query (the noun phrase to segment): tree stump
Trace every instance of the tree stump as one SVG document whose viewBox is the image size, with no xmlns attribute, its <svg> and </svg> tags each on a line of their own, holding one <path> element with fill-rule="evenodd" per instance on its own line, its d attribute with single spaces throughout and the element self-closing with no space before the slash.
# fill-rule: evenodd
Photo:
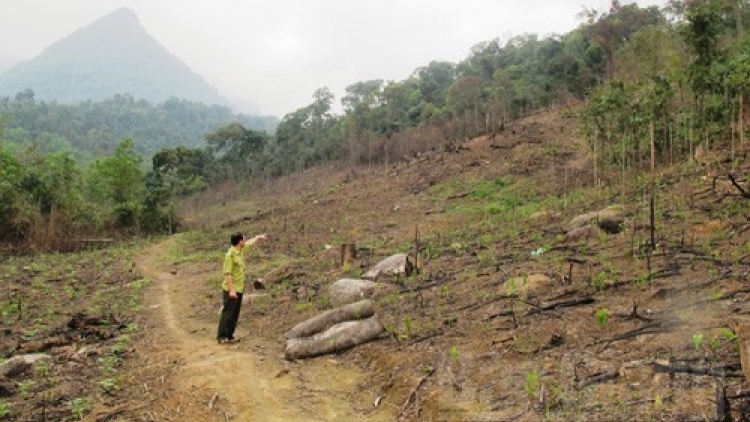
<svg viewBox="0 0 750 422">
<path fill-rule="evenodd" d="M 341 266 L 343 267 L 348 265 L 352 263 L 356 258 L 356 244 L 352 243 L 346 243 L 341 245 Z"/>
</svg>

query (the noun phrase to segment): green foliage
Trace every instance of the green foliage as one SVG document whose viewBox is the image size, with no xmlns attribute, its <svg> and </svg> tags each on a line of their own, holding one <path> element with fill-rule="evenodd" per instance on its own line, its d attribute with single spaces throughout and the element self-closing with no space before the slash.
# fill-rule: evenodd
<svg viewBox="0 0 750 422">
<path fill-rule="evenodd" d="M 702 348 L 704 339 L 704 335 L 701 333 L 697 333 L 692 336 L 692 342 L 695 348 L 698 350 Z"/>
<path fill-rule="evenodd" d="M 11 410 L 10 404 L 4 399 L 0 399 L 0 418 L 3 418 L 9 415 Z"/>
<path fill-rule="evenodd" d="M 71 411 L 74 418 L 80 420 L 93 409 L 93 404 L 91 399 L 87 397 L 82 398 L 76 398 L 68 401 L 68 406 Z"/>
<path fill-rule="evenodd" d="M 610 313 L 609 309 L 605 308 L 603 308 L 596 311 L 595 316 L 597 322 L 600 327 L 602 327 L 606 326 L 607 322 L 609 321 Z"/>
<path fill-rule="evenodd" d="M 40 146 L 42 153 L 49 153 L 70 150 L 75 159 L 84 163 L 113 152 L 120 140 L 127 137 L 133 139 L 139 152 L 149 157 L 160 149 L 177 147 L 183 145 L 194 148 L 205 148 L 205 133 L 233 121 L 255 130 L 273 133 L 279 120 L 269 116 L 236 115 L 227 107 L 208 105 L 174 98 L 158 104 L 153 104 L 143 100 L 137 100 L 131 95 L 116 95 L 110 99 L 97 102 L 86 101 L 76 105 L 66 105 L 33 100 L 33 91 L 15 100 L 0 98 L 0 116 L 6 116 L 4 128 L 0 126 L 0 139 L 6 139 L 14 152 L 24 150 L 34 143 Z"/>
<path fill-rule="evenodd" d="M 539 374 L 537 369 L 533 369 L 527 373 L 525 388 L 527 395 L 531 398 L 535 397 L 538 394 L 540 386 L 539 383 Z"/>
</svg>

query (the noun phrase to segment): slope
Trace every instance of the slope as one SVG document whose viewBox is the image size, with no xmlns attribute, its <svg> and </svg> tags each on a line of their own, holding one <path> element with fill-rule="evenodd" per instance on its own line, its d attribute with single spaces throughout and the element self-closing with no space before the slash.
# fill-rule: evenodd
<svg viewBox="0 0 750 422">
<path fill-rule="evenodd" d="M 201 417 L 211 421 L 226 417 L 211 404 L 216 385 L 232 385 L 246 374 L 259 375 L 254 386 L 279 399 L 277 413 L 306 408 L 310 420 L 354 420 L 366 417 L 385 420 L 701 420 L 713 418 L 726 397 L 737 419 L 747 412 L 746 381 L 742 371 L 735 332 L 748 324 L 748 202 L 737 186 L 748 186 L 747 145 L 735 151 L 735 162 L 723 161 L 729 153 L 716 153 L 712 161 L 663 167 L 659 170 L 655 213 L 657 248 L 650 250 L 649 205 L 644 175 L 605 174 L 596 188 L 591 155 L 576 135 L 573 116 L 566 110 L 546 110 L 514 123 L 504 133 L 443 145 L 389 165 L 336 172 L 319 168 L 244 194 L 232 189 L 220 190 L 186 201 L 184 218 L 194 230 L 170 241 L 178 253 L 150 253 L 163 258 L 162 270 L 178 274 L 173 294 L 181 304 L 176 320 L 193 328 L 188 343 L 196 343 L 206 356 L 164 350 L 164 341 L 152 337 L 145 346 L 154 360 L 177 355 L 180 365 L 162 368 L 176 380 L 157 404 L 171 403 L 191 391 L 201 396 Z M 282 361 L 282 334 L 293 325 L 332 306 L 327 287 L 338 278 L 358 276 L 373 263 L 398 251 L 416 255 L 420 271 L 415 277 L 390 279 L 373 300 L 388 333 L 376 341 L 337 355 L 290 363 Z M 211 346 L 217 307 L 218 262 L 231 231 L 268 232 L 271 238 L 250 256 L 252 275 L 263 278 L 267 289 L 255 292 L 240 325 L 249 335 L 233 351 Z M 619 234 L 593 227 L 574 236 L 568 229 L 574 217 L 615 205 L 624 212 Z M 261 416 L 237 412 L 263 404 L 220 395 L 237 420 L 254 420 Z M 358 245 L 357 265 L 340 266 L 338 246 L 346 242 Z M 218 373 L 208 357 L 228 360 L 237 370 Z M 326 411 L 327 403 L 350 406 L 344 413 Z M 236 355 L 263 361 L 264 370 Z M 259 387 L 282 382 L 288 390 Z M 210 389 L 191 381 L 210 378 Z M 290 380 L 273 382 L 274 373 Z M 734 186 L 726 175 L 736 175 Z"/>
</svg>

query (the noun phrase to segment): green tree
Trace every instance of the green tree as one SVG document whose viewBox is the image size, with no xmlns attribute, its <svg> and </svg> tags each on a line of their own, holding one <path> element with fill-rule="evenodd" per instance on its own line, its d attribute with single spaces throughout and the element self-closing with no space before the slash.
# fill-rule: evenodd
<svg viewBox="0 0 750 422">
<path fill-rule="evenodd" d="M 215 154 L 217 162 L 223 169 L 225 175 L 236 180 L 251 180 L 258 167 L 259 156 L 268 140 L 267 134 L 248 129 L 238 122 L 233 122 L 218 128 L 205 135 L 210 151 Z"/>
<path fill-rule="evenodd" d="M 89 191 L 91 198 L 100 203 L 113 206 L 115 223 L 121 227 L 133 227 L 138 223 L 142 206 L 142 199 L 144 195 L 144 176 L 142 168 L 143 158 L 139 153 L 135 151 L 134 144 L 131 139 L 127 138 L 121 141 L 112 155 L 98 159 L 91 164 L 89 175 Z"/>
</svg>

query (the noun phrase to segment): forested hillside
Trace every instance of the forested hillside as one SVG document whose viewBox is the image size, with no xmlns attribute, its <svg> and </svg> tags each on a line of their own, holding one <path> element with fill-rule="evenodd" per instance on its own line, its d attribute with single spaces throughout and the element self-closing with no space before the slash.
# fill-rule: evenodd
<svg viewBox="0 0 750 422">
<path fill-rule="evenodd" d="M 205 137 L 206 133 L 233 122 L 239 123 L 253 131 L 274 133 L 279 120 L 271 116 L 253 116 L 234 113 L 229 107 L 199 103 L 174 98 L 156 104 L 128 95 L 117 95 L 107 100 L 97 102 L 87 101 L 74 105 L 68 105 L 36 100 L 34 91 L 29 89 L 19 93 L 13 98 L 0 98 L 0 135 L 6 149 L 19 153 L 31 146 L 43 153 L 67 151 L 81 163 L 86 163 L 103 155 L 111 153 L 123 138 L 132 138 L 137 151 L 146 157 L 150 157 L 163 148 L 173 148 L 179 146 L 202 149 L 206 146 Z"/>
</svg>

